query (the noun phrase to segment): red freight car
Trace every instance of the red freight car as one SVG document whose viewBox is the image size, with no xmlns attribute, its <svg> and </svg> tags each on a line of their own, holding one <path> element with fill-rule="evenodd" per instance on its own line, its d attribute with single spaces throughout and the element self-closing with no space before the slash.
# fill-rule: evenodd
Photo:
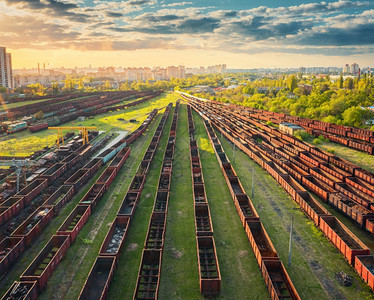
<svg viewBox="0 0 374 300">
<path fill-rule="evenodd" d="M 316 225 L 319 226 L 320 220 L 320 216 L 326 215 L 330 215 L 330 214 L 327 209 L 325 209 L 309 192 L 303 191 L 305 192 L 298 192 L 296 198 L 296 202 L 300 205 L 301 209 L 305 212 L 308 217 L 313 220 Z"/>
<path fill-rule="evenodd" d="M 16 215 L 24 208 L 25 204 L 24 197 L 22 196 L 12 196 L 2 203 L 0 207 L 0 226 L 1 226 L 14 216 Z"/>
<path fill-rule="evenodd" d="M 118 259 L 121 253 L 122 248 L 126 239 L 128 230 L 130 225 L 130 217 L 126 216 L 117 216 L 110 228 L 102 244 L 101 248 L 99 252 L 99 256 L 112 256 L 116 258 L 116 262 L 118 263 Z"/>
<path fill-rule="evenodd" d="M 356 168 L 354 171 L 354 175 L 369 183 L 370 184 L 374 185 L 374 174 L 366 170 L 364 170 L 360 168 Z"/>
<path fill-rule="evenodd" d="M 104 184 L 107 190 L 115 178 L 117 174 L 117 168 L 115 167 L 111 167 L 109 166 L 101 175 L 97 180 L 96 182 L 99 184 Z"/>
<path fill-rule="evenodd" d="M 106 187 L 104 183 L 95 183 L 87 192 L 84 196 L 80 201 L 79 204 L 86 205 L 90 205 L 91 207 L 91 213 L 93 210 L 96 206 L 103 196 L 106 190 Z"/>
<path fill-rule="evenodd" d="M 195 205 L 195 210 L 194 208 L 195 214 L 195 222 L 196 236 L 209 236 L 213 235 L 213 230 L 210 212 L 209 207 L 207 204 L 198 204 L 200 205 Z"/>
<path fill-rule="evenodd" d="M 105 300 L 107 296 L 108 290 L 112 279 L 116 264 L 115 265 L 116 257 L 106 257 L 98 256 L 91 270 L 80 294 L 78 299 L 83 300 Z"/>
<path fill-rule="evenodd" d="M 20 277 L 21 282 L 37 281 L 38 289 L 40 290 L 44 288 L 47 284 L 49 278 L 58 265 L 65 255 L 70 245 L 70 241 L 69 237 L 65 235 L 61 236 L 54 235 L 36 257 L 26 270 Z"/>
<path fill-rule="evenodd" d="M 142 190 L 144 186 L 145 180 L 145 176 L 143 175 L 135 175 L 131 183 L 128 191 L 132 193 L 141 193 Z M 169 177 L 171 176 L 164 174 L 166 175 L 161 175 L 164 176 Z M 168 182 L 170 185 L 170 178 L 167 180 L 169 180 Z M 160 180 L 161 182 L 161 177 Z"/>
<path fill-rule="evenodd" d="M 247 219 L 248 220 L 252 220 L 254 221 L 259 220 L 259 216 L 256 210 L 251 201 L 246 194 L 236 194 L 234 200 L 235 205 L 240 218 L 242 222 L 244 228 L 245 228 Z"/>
<path fill-rule="evenodd" d="M 66 180 L 64 184 L 67 185 L 72 185 L 74 186 L 74 190 L 77 191 L 89 180 L 90 176 L 90 169 L 82 169 L 84 168 L 80 169 L 70 177 L 70 178 Z"/>
<path fill-rule="evenodd" d="M 202 295 L 207 296 L 216 296 L 220 294 L 221 284 L 221 279 L 219 266 L 218 262 L 216 249 L 213 237 L 196 237 L 197 241 L 198 264 L 199 266 L 200 291 Z"/>
<path fill-rule="evenodd" d="M 260 221 L 255 221 L 249 220 L 251 221 L 246 221 L 245 231 L 249 240 L 260 268 L 261 268 L 263 260 L 279 260 L 279 258 L 275 248 L 268 235 L 265 229 Z"/>
<path fill-rule="evenodd" d="M 366 255 L 370 254 L 370 251 L 366 245 L 359 239 L 344 225 L 334 216 L 320 216 L 320 228 L 329 239 L 338 249 L 345 257 L 350 264 L 354 266 L 355 255 Z"/>
<path fill-rule="evenodd" d="M 66 164 L 64 163 L 57 163 L 55 164 L 40 175 L 40 178 L 48 180 L 48 184 L 51 184 L 59 177 L 64 173 L 66 172 L 67 168 Z"/>
<path fill-rule="evenodd" d="M 29 203 L 30 202 L 45 189 L 48 185 L 48 184 L 47 180 L 43 179 L 36 179 L 31 183 L 29 184 L 17 193 L 16 196 L 24 196 L 24 199 L 26 203 Z"/>
<path fill-rule="evenodd" d="M 91 178 L 102 165 L 103 164 L 103 160 L 100 158 L 95 158 L 91 160 L 82 168 L 86 169 L 90 169 L 90 176 Z"/>
<path fill-rule="evenodd" d="M 11 286 L 6 293 L 1 299 L 2 300 L 16 299 L 29 300 L 36 300 L 38 296 L 37 286 L 37 282 L 36 281 L 32 281 L 28 282 L 28 281 L 19 282 L 15 281 Z"/>
<path fill-rule="evenodd" d="M 270 294 L 272 300 L 288 299 L 301 300 L 301 299 L 296 290 L 282 262 L 278 260 L 263 260 L 261 270 Z"/>
<path fill-rule="evenodd" d="M 91 206 L 87 205 L 77 205 L 76 207 L 65 220 L 56 233 L 56 235 L 69 236 L 69 243 L 73 243 L 80 230 L 81 230 L 83 226 L 87 221 L 91 213 Z"/>
<path fill-rule="evenodd" d="M 329 194 L 332 193 L 336 193 L 336 190 L 333 189 L 324 183 L 312 176 L 306 176 L 302 178 L 302 184 L 309 189 L 319 196 L 326 202 L 328 201 Z"/>
<path fill-rule="evenodd" d="M 9 269 L 18 259 L 18 258 L 24 250 L 25 248 L 25 243 L 23 238 L 21 237 L 7 237 L 0 242 L 0 253 L 2 253 L 0 256 L 0 277 L 2 277 Z"/>
<path fill-rule="evenodd" d="M 133 299 L 158 299 L 158 294 L 160 278 L 160 268 L 162 252 L 161 250 L 143 250 L 142 258 L 139 270 L 139 275 L 136 288 Z"/>
<path fill-rule="evenodd" d="M 306 191 L 304 187 L 302 186 L 295 180 L 289 175 L 280 175 L 279 178 L 279 183 L 291 196 L 294 200 L 296 200 L 296 196 L 298 192 Z"/>
<path fill-rule="evenodd" d="M 131 219 L 135 212 L 135 211 L 140 195 L 140 193 L 136 192 L 128 192 L 125 196 L 119 209 L 117 213 L 117 216 L 129 216 Z"/>
<path fill-rule="evenodd" d="M 374 289 L 374 256 L 372 255 L 357 255 L 355 258 L 355 268 L 358 273 L 365 282 L 370 286 L 373 291 Z"/>
<path fill-rule="evenodd" d="M 54 214 L 57 215 L 67 202 L 71 200 L 74 194 L 74 186 L 70 185 L 63 185 L 55 191 L 42 205 L 53 206 Z"/>
<path fill-rule="evenodd" d="M 13 237 L 17 237 L 24 238 L 25 244 L 27 247 L 32 241 L 32 240 L 36 238 L 42 230 L 49 222 L 53 216 L 53 210 L 52 206 L 41 206 L 32 213 L 11 235 Z"/>
</svg>

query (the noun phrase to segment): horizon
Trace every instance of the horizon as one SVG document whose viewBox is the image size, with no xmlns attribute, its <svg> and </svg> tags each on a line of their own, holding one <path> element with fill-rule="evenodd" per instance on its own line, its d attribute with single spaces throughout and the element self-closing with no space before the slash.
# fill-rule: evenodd
<svg viewBox="0 0 374 300">
<path fill-rule="evenodd" d="M 0 0 L 0 34 L 3 44 L 12 55 L 14 69 L 31 68 L 37 66 L 37 62 L 44 63 L 50 68 L 67 67 L 65 68 L 83 67 L 98 61 L 104 66 L 123 65 L 133 67 L 169 65 L 202 66 L 225 64 L 231 69 L 321 67 L 336 66 L 340 67 L 355 62 L 362 66 L 370 66 L 373 60 L 374 46 L 374 3 L 370 1 L 355 1 L 341 0 L 319 1 L 303 0 L 302 3 L 294 0 L 278 1 L 244 1 L 234 0 L 220 1 L 206 0 L 203 4 L 199 1 L 147 0 L 109 1 L 93 0 L 37 0 L 33 1 L 17 0 Z"/>
</svg>

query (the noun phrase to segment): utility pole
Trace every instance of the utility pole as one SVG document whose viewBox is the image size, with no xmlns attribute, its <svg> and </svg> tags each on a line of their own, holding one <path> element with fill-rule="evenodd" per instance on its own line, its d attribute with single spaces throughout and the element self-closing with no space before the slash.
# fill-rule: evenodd
<svg viewBox="0 0 374 300">
<path fill-rule="evenodd" d="M 235 143 L 233 143 L 233 161 L 235 164 Z"/>
<path fill-rule="evenodd" d="M 289 248 L 289 254 L 288 261 L 288 265 L 291 266 L 291 260 L 292 248 L 292 244 L 293 228 L 293 215 L 291 219 L 290 233 Z"/>
<path fill-rule="evenodd" d="M 255 170 L 255 163 L 253 159 L 252 174 L 252 200 L 254 197 L 254 186 Z"/>
</svg>

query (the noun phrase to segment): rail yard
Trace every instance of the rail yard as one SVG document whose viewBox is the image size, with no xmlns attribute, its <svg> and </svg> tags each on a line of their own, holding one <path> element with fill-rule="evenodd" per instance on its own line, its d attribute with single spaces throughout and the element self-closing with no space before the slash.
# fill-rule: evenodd
<svg viewBox="0 0 374 300">
<path fill-rule="evenodd" d="M 231 299 L 374 299 L 374 174 L 350 161 L 309 144 L 270 125 L 288 122 L 302 126 L 312 135 L 323 135 L 332 141 L 372 156 L 374 137 L 372 132 L 350 127 L 339 127 L 326 123 L 198 98 L 184 93 L 156 91 L 150 92 L 123 91 L 92 94 L 74 94 L 49 98 L 24 99 L 0 110 L 1 126 L 0 149 L 3 161 L 23 160 L 28 167 L 25 176 L 15 176 L 15 166 L 1 170 L 0 213 L 0 290 L 2 299 L 199 299 L 206 298 Z M 81 128 L 95 126 L 98 131 L 88 131 L 88 143 L 76 132 L 64 129 L 60 147 L 55 146 L 56 132 L 46 148 L 47 127 L 72 127 L 79 124 Z M 8 150 L 18 141 L 34 138 L 36 148 L 29 152 L 19 148 Z M 42 119 L 30 117 L 41 110 L 44 114 Z M 115 139 L 119 131 L 127 133 Z"/>
</svg>

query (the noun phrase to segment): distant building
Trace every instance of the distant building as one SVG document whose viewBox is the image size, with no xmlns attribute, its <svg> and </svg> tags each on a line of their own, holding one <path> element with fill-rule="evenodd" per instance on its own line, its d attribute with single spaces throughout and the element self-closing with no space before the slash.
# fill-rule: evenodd
<svg viewBox="0 0 374 300">
<path fill-rule="evenodd" d="M 12 89 L 14 88 L 14 81 L 13 76 L 12 65 L 11 54 L 6 52 L 6 48 L 4 47 L 0 47 L 0 85 Z"/>
<path fill-rule="evenodd" d="M 283 123 L 281 123 L 279 124 L 279 128 L 280 130 L 289 134 L 292 135 L 297 131 L 304 131 L 306 130 L 302 127 L 298 125 L 297 125 L 287 122 Z"/>
<path fill-rule="evenodd" d="M 343 69 L 343 71 L 345 74 L 349 74 L 350 72 L 350 68 L 349 64 L 346 64 Z"/>
<path fill-rule="evenodd" d="M 353 63 L 352 65 L 351 63 L 350 69 L 350 73 L 356 75 L 354 74 L 358 74 L 359 70 L 359 65 L 357 63 Z"/>
</svg>

